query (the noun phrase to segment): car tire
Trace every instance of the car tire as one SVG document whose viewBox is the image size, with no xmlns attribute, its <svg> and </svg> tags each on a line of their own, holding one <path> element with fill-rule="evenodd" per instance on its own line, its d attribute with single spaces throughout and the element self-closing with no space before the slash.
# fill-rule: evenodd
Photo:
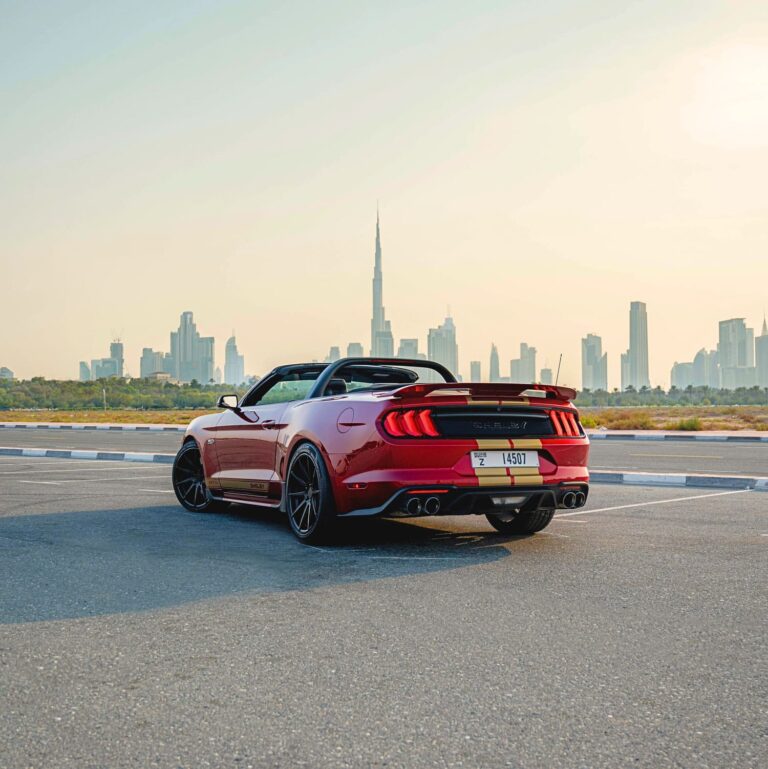
<svg viewBox="0 0 768 769">
<path fill-rule="evenodd" d="M 334 500 L 330 480 L 323 457 L 317 447 L 310 443 L 304 443 L 297 448 L 291 458 L 286 475 L 286 509 L 292 531 L 301 542 L 314 543 L 328 540 L 334 529 L 337 520 Z"/>
<path fill-rule="evenodd" d="M 505 534 L 518 535 L 530 535 L 542 530 L 550 523 L 554 515 L 555 509 L 545 509 L 524 513 L 520 513 L 516 515 L 508 517 L 501 515 L 496 515 L 488 514 L 486 517 L 490 524 L 498 531 Z"/>
<path fill-rule="evenodd" d="M 220 512 L 228 508 L 228 503 L 215 499 L 211 494 L 205 482 L 205 475 L 198 446 L 193 440 L 185 442 L 175 457 L 172 473 L 172 481 L 173 489 L 180 504 L 188 510 L 194 512 Z"/>
</svg>

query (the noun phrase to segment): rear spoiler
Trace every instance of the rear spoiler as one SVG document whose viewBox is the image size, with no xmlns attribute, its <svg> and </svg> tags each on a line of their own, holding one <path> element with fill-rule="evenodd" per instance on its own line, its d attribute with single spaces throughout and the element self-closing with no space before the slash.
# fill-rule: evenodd
<svg viewBox="0 0 768 769">
<path fill-rule="evenodd" d="M 406 385 L 388 394 L 390 397 L 398 399 L 419 396 L 446 395 L 453 394 L 466 397 L 468 396 L 486 399 L 500 399 L 523 396 L 535 398 L 573 401 L 577 395 L 577 391 L 568 387 L 554 385 L 532 384 L 480 383 L 467 383 L 469 384 L 443 382 L 434 384 L 419 383 Z"/>
</svg>

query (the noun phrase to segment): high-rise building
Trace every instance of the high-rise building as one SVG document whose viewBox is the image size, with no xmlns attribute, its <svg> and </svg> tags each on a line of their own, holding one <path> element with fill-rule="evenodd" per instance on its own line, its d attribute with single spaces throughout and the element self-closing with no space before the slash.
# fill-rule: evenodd
<svg viewBox="0 0 768 769">
<path fill-rule="evenodd" d="M 217 366 L 214 371 L 214 375 L 213 379 L 214 383 L 218 385 L 223 383 L 222 382 L 223 377 L 221 368 Z"/>
<path fill-rule="evenodd" d="M 492 345 L 490 356 L 489 373 L 489 381 L 493 383 L 501 381 L 498 348 L 493 343 Z"/>
<path fill-rule="evenodd" d="M 694 362 L 675 362 L 671 370 L 670 377 L 671 386 L 681 390 L 683 390 L 693 385 L 694 367 Z"/>
<path fill-rule="evenodd" d="M 720 368 L 720 386 L 724 389 L 734 389 L 754 386 L 756 380 L 754 330 L 746 327 L 745 318 L 734 318 L 719 322 L 719 339 L 717 349 Z"/>
<path fill-rule="evenodd" d="M 324 362 L 328 363 L 332 363 L 337 361 L 341 358 L 340 349 L 338 346 L 331 346 L 327 355 Z"/>
<path fill-rule="evenodd" d="M 346 356 L 359 358 L 365 356 L 363 345 L 359 343 L 355 342 L 348 343 Z"/>
<path fill-rule="evenodd" d="M 124 376 L 124 349 L 123 344 L 120 340 L 116 340 L 110 344 L 110 357 L 116 361 L 117 372 L 117 376 L 121 378 Z"/>
<path fill-rule="evenodd" d="M 553 373 L 551 368 L 542 368 L 540 374 L 540 383 L 546 385 L 553 385 Z"/>
<path fill-rule="evenodd" d="M 709 351 L 703 348 L 697 352 L 693 362 L 692 383 L 695 388 L 701 386 L 716 389 L 720 387 L 720 378 L 718 358 L 718 354 L 715 350 Z"/>
<path fill-rule="evenodd" d="M 444 322 L 436 328 L 430 329 L 428 335 L 428 359 L 442 364 L 458 377 L 458 347 L 456 341 L 456 330 L 453 320 L 450 316 L 445 318 Z"/>
<path fill-rule="evenodd" d="M 607 380 L 607 353 L 602 353 L 602 338 L 591 333 L 582 339 L 582 389 L 592 391 L 608 389 Z"/>
<path fill-rule="evenodd" d="M 510 381 L 514 383 L 533 383 L 536 379 L 536 348 L 532 347 L 525 343 L 520 343 L 520 357 L 510 361 Z"/>
<path fill-rule="evenodd" d="M 470 361 L 470 381 L 474 383 L 480 382 L 482 381 L 481 372 L 481 361 Z"/>
<path fill-rule="evenodd" d="M 2 366 L 0 369 L 0 379 L 11 380 L 15 378 L 14 372 L 8 367 Z"/>
<path fill-rule="evenodd" d="M 202 337 L 197 330 L 193 317 L 193 312 L 186 311 L 181 314 L 180 323 L 178 330 L 170 334 L 170 373 L 172 377 L 183 382 L 189 382 L 195 380 L 201 383 L 207 383 L 213 380 L 214 368 L 214 337 Z"/>
<path fill-rule="evenodd" d="M 416 359 L 423 359 L 426 357 L 423 353 L 419 353 L 417 338 L 402 338 L 398 347 L 397 358 Z"/>
<path fill-rule="evenodd" d="M 385 309 L 383 305 L 383 290 L 382 257 L 380 234 L 379 215 L 377 209 L 374 274 L 372 286 L 373 290 L 373 311 L 371 323 L 371 357 L 393 357 L 394 351 L 394 343 L 390 323 L 385 317 Z"/>
<path fill-rule="evenodd" d="M 245 376 L 244 357 L 238 350 L 236 339 L 234 333 L 227 341 L 225 348 L 224 382 L 231 385 L 240 386 L 245 380 Z"/>
<path fill-rule="evenodd" d="M 768 324 L 764 316 L 761 335 L 755 338 L 755 356 L 756 378 L 756 384 L 763 388 L 768 388 Z"/>
<path fill-rule="evenodd" d="M 94 359 L 91 360 L 91 379 L 95 380 L 116 377 L 118 376 L 118 362 L 116 359 L 109 357 L 110 358 Z"/>
<path fill-rule="evenodd" d="M 650 387 L 647 321 L 646 305 L 642 302 L 636 301 L 630 303 L 630 340 L 625 359 L 622 354 L 622 391 L 631 385 L 636 391 L 644 387 Z"/>
<path fill-rule="evenodd" d="M 79 366 L 79 381 L 91 381 L 91 372 L 90 367 L 86 361 L 80 361 Z"/>
<path fill-rule="evenodd" d="M 630 376 L 629 355 L 628 351 L 625 353 L 621 353 L 620 357 L 621 379 L 621 390 L 626 391 L 630 385 Z"/>
<path fill-rule="evenodd" d="M 165 357 L 164 353 L 160 351 L 156 351 L 151 348 L 143 348 L 140 360 L 140 378 L 147 378 L 154 374 L 164 371 L 164 365 Z"/>
</svg>

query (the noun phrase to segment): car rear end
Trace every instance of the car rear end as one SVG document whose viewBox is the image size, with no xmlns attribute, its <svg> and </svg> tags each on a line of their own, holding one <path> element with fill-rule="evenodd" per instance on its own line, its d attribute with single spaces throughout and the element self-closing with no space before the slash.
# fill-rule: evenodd
<svg viewBox="0 0 768 769">
<path fill-rule="evenodd" d="M 352 464 L 344 482 L 345 492 L 341 515 L 413 515 L 498 514 L 581 507 L 586 502 L 589 478 L 587 467 L 589 444 L 572 401 L 576 393 L 568 388 L 538 385 L 468 384 L 417 385 L 380 395 L 379 415 L 375 421 L 380 443 L 369 455 Z"/>
</svg>

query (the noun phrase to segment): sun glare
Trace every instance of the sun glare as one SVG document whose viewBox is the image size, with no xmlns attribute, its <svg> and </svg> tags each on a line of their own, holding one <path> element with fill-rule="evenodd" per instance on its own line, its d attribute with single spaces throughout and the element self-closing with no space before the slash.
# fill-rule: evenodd
<svg viewBox="0 0 768 769">
<path fill-rule="evenodd" d="M 683 115 L 685 124 L 694 139 L 703 143 L 730 149 L 768 147 L 768 47 L 742 45 L 724 48 L 704 55 L 696 61 L 691 79 L 691 90 Z"/>
</svg>

